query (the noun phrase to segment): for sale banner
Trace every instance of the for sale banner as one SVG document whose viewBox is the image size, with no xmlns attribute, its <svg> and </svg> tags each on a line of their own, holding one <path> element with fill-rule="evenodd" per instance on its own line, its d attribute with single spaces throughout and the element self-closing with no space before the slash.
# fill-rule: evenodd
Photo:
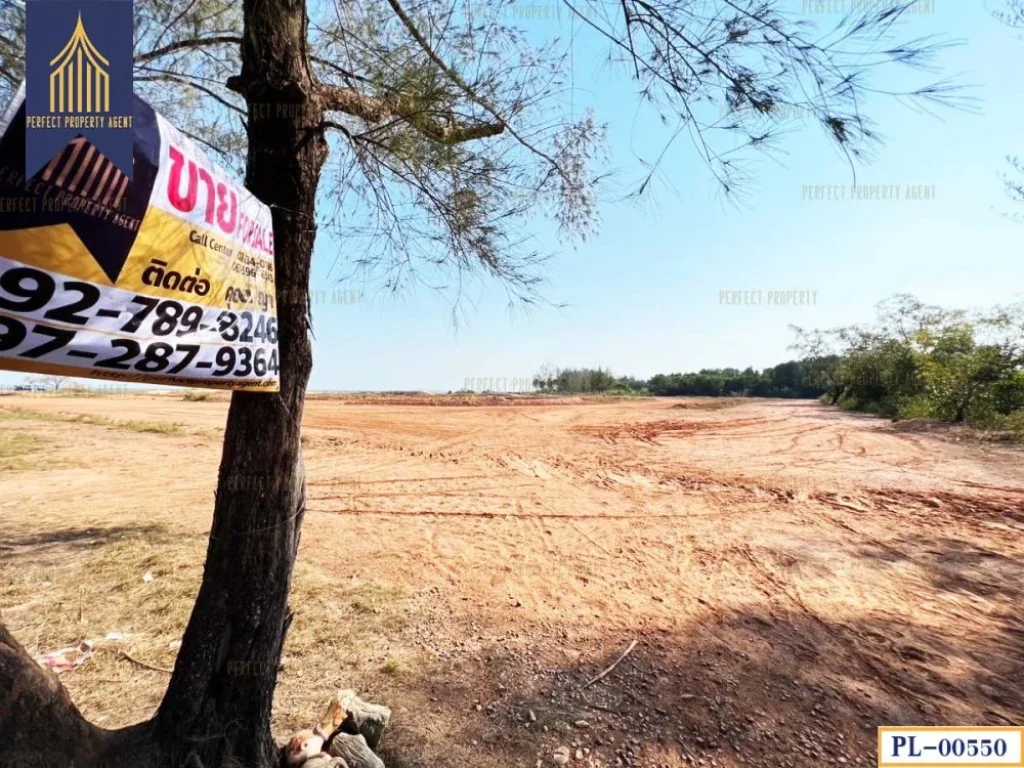
<svg viewBox="0 0 1024 768">
<path fill-rule="evenodd" d="M 277 391 L 279 382 L 272 223 L 270 210 L 207 158 L 198 147 L 136 95 L 133 106 L 133 172 L 131 180 L 82 136 L 74 138 L 32 177 L 25 177 L 25 104 L 23 87 L 0 119 L 0 369 L 163 384 L 243 390 Z"/>
</svg>

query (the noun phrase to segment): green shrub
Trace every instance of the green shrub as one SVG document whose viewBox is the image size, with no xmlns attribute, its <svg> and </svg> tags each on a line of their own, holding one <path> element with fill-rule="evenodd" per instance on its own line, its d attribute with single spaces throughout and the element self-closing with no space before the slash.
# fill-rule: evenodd
<svg viewBox="0 0 1024 768">
<path fill-rule="evenodd" d="M 926 396 L 915 396 L 903 398 L 896 407 L 896 415 L 900 420 L 919 418 L 934 418 L 936 415 L 933 405 Z"/>
<path fill-rule="evenodd" d="M 1020 410 L 1009 414 L 1003 418 L 1003 426 L 1010 434 L 1013 440 L 1024 443 L 1024 410 Z"/>
</svg>

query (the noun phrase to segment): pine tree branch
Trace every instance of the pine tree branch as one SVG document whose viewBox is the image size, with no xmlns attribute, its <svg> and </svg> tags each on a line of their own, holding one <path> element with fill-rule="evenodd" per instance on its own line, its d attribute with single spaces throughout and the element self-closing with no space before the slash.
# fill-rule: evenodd
<svg viewBox="0 0 1024 768">
<path fill-rule="evenodd" d="M 135 57 L 135 63 L 144 63 L 181 50 L 196 49 L 220 45 L 233 44 L 241 45 L 242 41 L 240 37 L 229 35 L 213 36 L 215 37 L 180 40 L 150 51 L 139 54 Z"/>
<path fill-rule="evenodd" d="M 400 118 L 428 138 L 439 143 L 449 145 L 500 135 L 506 128 L 505 122 L 483 123 L 472 125 L 459 125 L 445 121 L 440 121 L 417 107 L 410 98 L 397 94 L 392 94 L 382 97 L 371 96 L 349 88 L 338 86 L 321 85 L 319 89 L 325 111 L 340 112 L 357 117 L 370 123 L 378 123 L 389 119 Z"/>
<path fill-rule="evenodd" d="M 428 57 L 447 77 L 465 93 L 468 98 L 489 113 L 524 147 L 549 163 L 553 170 L 564 176 L 565 172 L 555 159 L 532 144 L 506 123 L 499 110 L 479 94 L 451 67 L 445 63 L 433 49 L 397 0 L 386 0 L 405 28 Z"/>
<path fill-rule="evenodd" d="M 144 70 L 158 73 L 153 75 L 136 77 L 135 81 L 157 81 L 174 82 L 197 90 L 207 95 L 227 108 L 245 117 L 247 112 L 208 88 L 196 82 L 187 75 L 182 75 L 148 68 Z"/>
</svg>

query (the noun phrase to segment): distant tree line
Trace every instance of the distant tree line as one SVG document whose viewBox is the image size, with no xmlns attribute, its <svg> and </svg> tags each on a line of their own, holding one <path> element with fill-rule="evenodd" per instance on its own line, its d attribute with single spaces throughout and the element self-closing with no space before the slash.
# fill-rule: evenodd
<svg viewBox="0 0 1024 768">
<path fill-rule="evenodd" d="M 793 326 L 795 340 L 791 347 L 800 357 L 767 369 L 703 369 L 695 373 L 658 374 L 645 380 L 627 376 L 616 377 L 606 368 L 543 368 L 532 381 L 540 392 L 565 394 L 612 393 L 663 396 L 729 396 L 797 398 L 818 398 L 845 408 L 900 419 L 923 417 L 1024 432 L 1024 302 L 975 313 L 926 305 L 910 295 L 898 295 L 879 303 L 875 322 L 869 326 L 858 325 L 826 330 L 807 330 Z"/>
<path fill-rule="evenodd" d="M 631 387 L 621 385 L 620 382 L 636 381 L 628 377 L 615 378 L 610 370 L 602 368 L 551 368 L 545 365 L 534 378 L 532 384 L 538 391 L 546 393 L 574 394 L 591 393 L 606 393 L 622 389 L 631 389 Z"/>
<path fill-rule="evenodd" d="M 826 388 L 812 382 L 811 373 L 802 361 L 791 361 L 760 371 L 749 368 L 742 371 L 734 368 L 716 369 L 703 369 L 695 373 L 658 374 L 646 380 L 628 376 L 615 377 L 607 368 L 544 368 L 533 380 L 534 388 L 543 393 L 572 394 L 598 393 L 667 396 L 735 396 L 801 398 L 816 398 L 824 394 Z"/>
</svg>

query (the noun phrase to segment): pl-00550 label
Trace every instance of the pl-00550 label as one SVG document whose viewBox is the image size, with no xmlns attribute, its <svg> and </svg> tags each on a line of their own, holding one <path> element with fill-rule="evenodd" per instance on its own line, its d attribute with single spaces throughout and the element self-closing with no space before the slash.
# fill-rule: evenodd
<svg viewBox="0 0 1024 768">
<path fill-rule="evenodd" d="M 929 727 L 879 727 L 878 732 L 878 767 L 885 768 L 892 766 L 916 766 L 920 768 L 950 768 L 1016 766 L 1024 766 L 1024 727 L 953 727 L 933 726 Z"/>
</svg>

